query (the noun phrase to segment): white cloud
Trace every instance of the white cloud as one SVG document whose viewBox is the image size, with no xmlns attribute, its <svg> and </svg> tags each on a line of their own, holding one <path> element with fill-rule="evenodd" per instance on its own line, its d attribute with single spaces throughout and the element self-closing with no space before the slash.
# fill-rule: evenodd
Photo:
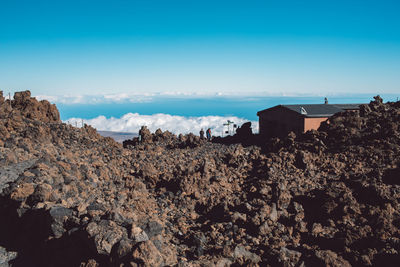
<svg viewBox="0 0 400 267">
<path fill-rule="evenodd" d="M 101 116 L 91 119 L 72 118 L 64 121 L 69 124 L 80 126 L 82 122 L 92 126 L 98 130 L 137 133 L 142 126 L 145 125 L 153 132 L 159 128 L 165 131 L 167 130 L 176 134 L 186 134 L 191 132 L 197 135 L 202 127 L 204 130 L 211 128 L 213 135 L 220 136 L 223 130 L 227 130 L 226 126 L 222 125 L 229 120 L 240 126 L 244 123 L 250 121 L 245 119 L 232 116 L 212 116 L 192 117 L 188 117 L 165 114 L 143 115 L 136 113 L 128 113 L 119 118 L 106 118 L 105 116 Z M 258 133 L 258 121 L 251 121 L 252 125 L 253 133 Z"/>
<path fill-rule="evenodd" d="M 123 93 L 119 94 L 114 94 L 92 95 L 63 95 L 59 96 L 43 95 L 39 95 L 35 96 L 39 101 L 44 99 L 50 101 L 51 103 L 62 104 L 94 104 L 117 103 L 139 103 L 148 102 L 154 99 L 152 94 L 130 94 Z"/>
<path fill-rule="evenodd" d="M 175 99 L 198 99 L 221 98 L 241 99 L 244 101 L 252 101 L 262 97 L 280 97 L 310 96 L 306 94 L 299 94 L 276 92 L 277 93 L 263 92 L 254 92 L 250 93 L 246 91 L 241 93 L 236 92 L 232 93 L 218 92 L 213 93 L 195 92 L 182 92 L 167 91 L 163 92 L 135 93 L 122 93 L 108 94 L 86 95 L 40 95 L 34 96 L 39 100 L 47 99 L 52 103 L 61 104 L 108 104 L 113 103 L 117 104 L 122 103 L 138 103 L 151 102 L 156 100 Z"/>
</svg>

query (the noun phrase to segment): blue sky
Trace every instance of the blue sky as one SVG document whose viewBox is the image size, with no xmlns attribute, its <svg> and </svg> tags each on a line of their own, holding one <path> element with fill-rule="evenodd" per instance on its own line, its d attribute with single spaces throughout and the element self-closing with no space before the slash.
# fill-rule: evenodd
<svg viewBox="0 0 400 267">
<path fill-rule="evenodd" d="M 400 90 L 399 80 L 400 62 L 400 4 L 396 1 L 251 1 L 193 1 L 189 0 L 181 1 L 101 1 L 52 1 L 0 0 L 0 90 L 11 91 L 30 89 L 34 95 L 94 94 L 168 92 L 202 93 L 231 92 L 235 93 L 296 94 L 397 94 Z"/>
</svg>

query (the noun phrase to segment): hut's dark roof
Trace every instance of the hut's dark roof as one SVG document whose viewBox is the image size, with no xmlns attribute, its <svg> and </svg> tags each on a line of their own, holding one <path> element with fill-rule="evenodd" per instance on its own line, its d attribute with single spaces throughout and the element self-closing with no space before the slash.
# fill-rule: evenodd
<svg viewBox="0 0 400 267">
<path fill-rule="evenodd" d="M 257 112 L 258 115 L 263 112 L 274 108 L 281 107 L 294 111 L 306 117 L 329 117 L 336 113 L 341 112 L 347 110 L 358 110 L 361 104 L 299 104 L 297 105 L 281 105 L 277 106 L 264 110 Z"/>
</svg>

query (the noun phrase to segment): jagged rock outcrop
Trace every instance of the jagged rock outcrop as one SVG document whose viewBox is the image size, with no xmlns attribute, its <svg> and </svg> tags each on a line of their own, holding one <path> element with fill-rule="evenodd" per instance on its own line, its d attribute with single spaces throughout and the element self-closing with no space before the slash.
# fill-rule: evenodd
<svg viewBox="0 0 400 267">
<path fill-rule="evenodd" d="M 34 98 L 31 97 L 31 91 L 16 92 L 13 99 L 10 105 L 10 100 L 4 101 L 3 93 L 4 92 L 0 91 L 0 103 L 1 107 L 0 110 L 0 114 L 8 113 L 18 113 L 22 117 L 26 118 L 40 121 L 45 122 L 60 122 L 60 116 L 58 111 L 55 105 L 50 103 L 46 100 L 38 101 Z"/>
<path fill-rule="evenodd" d="M 286 138 L 256 141 L 261 146 L 235 144 L 229 145 L 204 141 L 193 135 L 178 136 L 159 130 L 152 134 L 146 128 L 142 129 L 142 141 L 135 139 L 122 146 L 110 139 L 99 136 L 89 125 L 78 129 L 62 123 L 44 105 L 36 116 L 29 114 L 35 110 L 30 105 L 42 105 L 27 94 L 19 94 L 14 101 L 13 111 L 6 111 L 6 102 L 0 102 L 0 218 L 0 259 L 10 265 L 51 266 L 235 266 L 396 266 L 400 260 L 398 252 L 400 248 L 400 175 L 400 103 L 385 103 L 378 97 L 368 105 L 362 106 L 359 113 L 344 113 L 333 116 L 318 130 L 299 135 L 289 134 Z M 238 135 L 248 135 L 250 125 L 244 125 Z"/>
<path fill-rule="evenodd" d="M 150 131 L 146 126 L 142 126 L 139 132 L 139 136 L 132 139 L 123 141 L 123 147 L 127 148 L 135 146 L 137 147 L 146 148 L 150 145 L 161 147 L 159 146 L 170 148 L 193 148 L 205 144 L 206 140 L 199 137 L 191 133 L 184 135 L 181 134 L 177 136 L 168 131 L 162 132 L 162 129 L 157 129 L 153 135 Z"/>
</svg>

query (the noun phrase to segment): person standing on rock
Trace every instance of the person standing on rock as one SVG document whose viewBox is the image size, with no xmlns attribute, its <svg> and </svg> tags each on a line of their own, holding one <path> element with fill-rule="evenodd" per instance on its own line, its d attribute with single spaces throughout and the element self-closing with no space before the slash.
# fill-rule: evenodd
<svg viewBox="0 0 400 267">
<path fill-rule="evenodd" d="M 211 141 L 211 130 L 209 127 L 206 132 L 208 142 L 209 141 Z"/>
<path fill-rule="evenodd" d="M 204 131 L 202 128 L 200 131 L 200 139 L 203 140 L 204 138 Z"/>
<path fill-rule="evenodd" d="M 140 144 L 142 141 L 142 133 L 143 125 L 142 128 L 139 130 L 138 137 Z"/>
</svg>

